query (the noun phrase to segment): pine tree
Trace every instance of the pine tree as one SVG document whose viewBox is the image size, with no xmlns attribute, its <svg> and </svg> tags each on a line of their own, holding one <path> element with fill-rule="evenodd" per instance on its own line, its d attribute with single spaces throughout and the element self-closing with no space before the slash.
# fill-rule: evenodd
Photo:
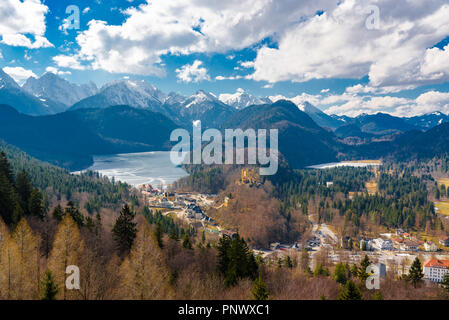
<svg viewBox="0 0 449 320">
<path fill-rule="evenodd" d="M 14 185 L 14 180 L 12 170 L 9 162 L 6 155 L 2 150 L 0 153 L 0 175 L 2 175 L 6 178 L 9 183 L 9 184 Z"/>
<path fill-rule="evenodd" d="M 324 271 L 323 267 L 321 263 L 318 263 L 316 267 L 314 272 L 314 276 L 317 276 L 324 275 Z"/>
<path fill-rule="evenodd" d="M 53 209 L 52 213 L 53 219 L 54 217 L 57 221 L 61 221 L 63 219 L 64 213 L 62 208 L 60 204 L 59 204 Z"/>
<path fill-rule="evenodd" d="M 412 282 L 414 287 L 416 288 L 417 285 L 421 280 L 424 276 L 423 272 L 422 271 L 422 265 L 418 257 L 416 257 L 409 270 L 409 274 L 406 276 L 407 280 L 408 280 Z"/>
<path fill-rule="evenodd" d="M 14 184 L 10 183 L 6 176 L 0 171 L 0 216 L 7 225 L 12 225 L 10 224 L 18 222 L 14 221 L 13 214 L 15 206 L 15 195 L 13 185 Z"/>
<path fill-rule="evenodd" d="M 192 249 L 192 244 L 190 238 L 190 237 L 187 232 L 184 236 L 183 241 L 183 248 L 188 249 Z"/>
<path fill-rule="evenodd" d="M 77 298 L 79 293 L 74 290 L 67 290 L 65 285 L 66 275 L 66 270 L 69 265 L 81 266 L 85 250 L 85 246 L 77 225 L 70 215 L 65 215 L 63 219 L 60 223 L 54 239 L 53 246 L 48 261 L 48 268 L 52 273 L 56 283 L 59 288 L 62 288 L 62 291 L 58 293 L 58 297 L 65 300 L 66 299 Z"/>
<path fill-rule="evenodd" d="M 293 264 L 291 259 L 290 256 L 287 255 L 285 259 L 285 265 L 286 267 L 291 269 L 292 267 L 293 269 Z"/>
<path fill-rule="evenodd" d="M 43 278 L 42 285 L 41 300 L 55 300 L 57 295 L 58 295 L 59 290 L 54 278 L 52 274 L 48 269 L 45 273 L 44 280 Z"/>
<path fill-rule="evenodd" d="M 162 237 L 163 237 L 162 227 L 160 223 L 158 223 L 156 224 L 155 233 L 155 238 L 159 247 L 160 248 L 162 249 L 164 245 L 163 246 L 163 241 Z"/>
<path fill-rule="evenodd" d="M 31 196 L 33 190 L 33 186 L 30 178 L 25 170 L 23 170 L 17 175 L 16 182 L 16 189 L 20 200 L 21 206 L 25 212 L 26 215 L 30 214 L 29 213 L 29 207 L 28 209 L 29 200 Z"/>
<path fill-rule="evenodd" d="M 117 219 L 115 224 L 112 230 L 113 235 L 118 249 L 121 254 L 126 253 L 130 250 L 137 233 L 136 224 L 134 221 L 135 214 L 132 212 L 126 203 L 121 210 L 120 215 Z"/>
<path fill-rule="evenodd" d="M 226 235 L 225 235 L 219 239 L 219 242 L 217 247 L 218 253 L 218 268 L 219 272 L 223 275 L 225 275 L 228 269 L 229 264 L 230 260 L 229 261 L 228 251 L 230 250 L 231 244 L 232 241 L 230 237 Z"/>
<path fill-rule="evenodd" d="M 264 281 L 260 272 L 259 275 L 254 282 L 254 284 L 251 290 L 252 298 L 255 300 L 268 300 L 269 294 Z"/>
<path fill-rule="evenodd" d="M 352 280 L 348 280 L 344 286 L 342 286 L 339 294 L 338 297 L 339 300 L 362 300 L 362 296 L 360 292 L 357 288 Z"/>
<path fill-rule="evenodd" d="M 352 277 L 357 277 L 358 275 L 358 268 L 356 264 L 353 264 L 350 270 L 350 273 Z"/>
<path fill-rule="evenodd" d="M 17 224 L 20 219 L 25 215 L 22 205 L 18 197 L 16 197 L 13 214 L 12 215 L 12 223 L 13 225 Z"/>
<path fill-rule="evenodd" d="M 175 240 L 173 241 L 178 241 L 179 239 L 178 235 L 177 228 L 172 228 L 170 232 L 170 236 L 169 234 L 170 239 Z"/>
<path fill-rule="evenodd" d="M 341 263 L 338 263 L 336 266 L 334 273 L 334 280 L 338 283 L 345 285 L 346 281 L 347 281 L 346 270 L 345 266 Z"/>
<path fill-rule="evenodd" d="M 129 254 L 125 259 L 120 269 L 122 278 L 120 288 L 122 297 L 126 299 L 137 299 L 141 300 L 156 299 L 166 299 L 170 297 L 172 293 L 169 283 L 170 274 L 169 276 L 168 268 L 165 264 L 162 252 L 158 245 L 147 221 L 143 220 L 139 227 L 134 243 Z"/>
<path fill-rule="evenodd" d="M 30 197 L 29 198 L 28 210 L 30 214 L 37 217 L 41 219 L 43 219 L 45 215 L 44 207 L 43 206 L 42 195 L 39 189 L 38 188 L 34 188 L 31 193 Z"/>
<path fill-rule="evenodd" d="M 79 227 L 83 226 L 84 222 L 84 217 L 79 210 L 72 201 L 69 201 L 64 211 L 65 215 L 70 215 L 72 219 L 76 222 Z"/>
<path fill-rule="evenodd" d="M 364 258 L 362 261 L 361 261 L 359 270 L 358 271 L 358 275 L 359 279 L 364 283 L 369 276 L 369 275 L 366 271 L 366 270 L 371 263 L 368 256 L 366 254 Z"/>
</svg>

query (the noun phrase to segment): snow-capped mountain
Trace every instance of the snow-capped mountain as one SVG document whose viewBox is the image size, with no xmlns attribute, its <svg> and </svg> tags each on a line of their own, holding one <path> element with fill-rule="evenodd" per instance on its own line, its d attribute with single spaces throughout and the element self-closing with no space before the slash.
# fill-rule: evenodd
<svg viewBox="0 0 449 320">
<path fill-rule="evenodd" d="M 18 84 L 6 73 L 1 69 L 0 70 L 0 89 L 18 89 L 20 88 Z"/>
<path fill-rule="evenodd" d="M 170 92 L 167 96 L 165 100 L 164 99 L 164 103 L 172 105 L 182 103 L 186 98 L 186 97 L 179 94 L 175 92 Z"/>
<path fill-rule="evenodd" d="M 193 95 L 176 104 L 170 106 L 173 111 L 178 114 L 180 119 L 184 122 L 187 121 L 191 122 L 192 121 L 201 120 L 202 126 L 207 127 L 217 126 L 223 122 L 229 116 L 235 111 L 232 107 L 221 102 L 216 96 L 211 93 L 206 92 L 202 90 L 199 90 Z"/>
<path fill-rule="evenodd" d="M 0 104 L 7 104 L 14 108 L 21 113 L 29 115 L 45 115 L 57 113 L 63 108 L 63 105 L 50 99 L 38 98 L 24 90 L 6 73 L 0 68 Z"/>
<path fill-rule="evenodd" d="M 308 115 L 320 126 L 324 128 L 328 128 L 334 130 L 344 124 L 344 122 L 329 115 L 328 115 L 307 101 L 306 101 L 300 96 L 289 99 L 281 95 L 275 96 L 269 96 L 270 100 L 274 102 L 281 100 L 288 100 L 296 104 L 300 110 L 304 112 Z"/>
<path fill-rule="evenodd" d="M 72 106 L 71 110 L 87 108 L 104 108 L 115 105 L 126 105 L 137 108 L 147 109 L 151 111 L 165 113 L 161 106 L 167 98 L 167 95 L 152 85 L 143 80 L 117 80 L 104 85 L 97 94 L 82 100 Z"/>
<path fill-rule="evenodd" d="M 259 98 L 248 93 L 244 89 L 239 88 L 236 93 L 232 94 L 219 94 L 219 100 L 226 104 L 231 106 L 238 110 L 243 109 L 251 105 L 257 105 L 266 104 L 272 101 L 267 98 Z"/>
<path fill-rule="evenodd" d="M 34 95 L 38 98 L 47 100 L 48 99 L 58 102 L 68 107 L 83 99 L 96 94 L 98 90 L 95 84 L 91 82 L 82 85 L 74 84 L 50 72 L 47 72 L 39 78 L 30 77 L 25 83 L 22 88 L 26 91 Z"/>
<path fill-rule="evenodd" d="M 432 128 L 441 124 L 449 122 L 449 116 L 441 112 L 431 112 L 433 113 L 424 114 L 424 115 L 407 118 L 404 118 L 405 121 L 410 124 L 421 129 L 426 130 Z"/>
</svg>

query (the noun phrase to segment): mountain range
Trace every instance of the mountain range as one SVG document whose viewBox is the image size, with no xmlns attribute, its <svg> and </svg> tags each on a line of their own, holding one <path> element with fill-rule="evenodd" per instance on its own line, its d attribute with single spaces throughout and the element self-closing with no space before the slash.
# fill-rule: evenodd
<svg viewBox="0 0 449 320">
<path fill-rule="evenodd" d="M 65 106 L 65 110 L 79 101 L 95 94 L 98 90 L 97 86 L 92 82 L 80 85 L 74 84 L 50 72 L 47 72 L 39 78 L 30 77 L 21 88 L 24 90 L 40 99 L 52 100 Z"/>
<path fill-rule="evenodd" d="M 30 115 L 45 115 L 60 112 L 64 110 L 64 105 L 49 98 L 39 98 L 21 88 L 12 78 L 1 69 L 0 70 L 0 103 L 8 104 L 15 107 L 18 112 Z"/>
<path fill-rule="evenodd" d="M 114 106 L 102 109 L 87 109 L 68 111 L 61 113 L 36 117 L 22 114 L 8 105 L 0 105 L 0 137 L 8 143 L 18 147 L 35 157 L 72 170 L 82 169 L 91 165 L 93 155 L 151 151 L 166 150 L 170 148 L 170 132 L 179 127 L 162 114 L 146 110 L 138 109 L 127 106 Z"/>
<path fill-rule="evenodd" d="M 420 157 L 447 152 L 447 144 L 449 116 L 442 113 L 435 113 L 402 119 L 383 113 L 365 114 L 355 117 L 328 115 L 307 101 L 293 102 L 280 97 L 258 98 L 240 89 L 234 94 L 223 94 L 218 97 L 211 93 L 201 90 L 188 97 L 173 92 L 166 94 L 154 86 L 142 80 L 119 80 L 108 83 L 99 89 L 93 84 L 75 85 L 49 72 L 37 79 L 30 79 L 21 87 L 9 76 L 0 69 L 0 138 L 40 159 L 71 169 L 85 168 L 91 164 L 93 155 L 160 150 L 167 150 L 171 145 L 169 138 L 171 131 L 180 127 L 190 129 L 194 121 L 201 120 L 203 128 L 279 129 L 279 151 L 292 168 L 299 168 L 318 163 L 347 159 L 374 158 L 391 156 L 399 159 L 403 156 Z M 415 145 L 425 141 L 433 141 L 424 146 Z"/>
<path fill-rule="evenodd" d="M 217 97 L 213 94 L 200 90 L 191 96 L 186 97 L 174 92 L 167 94 L 143 80 L 127 79 L 113 81 L 104 85 L 99 90 L 93 82 L 79 85 L 71 83 L 52 73 L 48 72 L 39 78 L 29 78 L 21 88 L 6 72 L 0 71 L 0 103 L 4 103 L 12 106 L 22 113 L 32 115 L 47 115 L 72 110 L 91 108 L 105 108 L 117 105 L 126 105 L 136 108 L 145 109 L 155 112 L 161 113 L 179 125 L 183 125 L 196 120 L 201 120 L 204 127 L 217 127 L 231 115 L 237 111 L 253 105 L 260 105 L 269 104 L 280 99 L 286 100 L 284 96 L 257 97 L 240 88 L 233 94 L 221 94 Z M 292 98 L 291 101 L 297 105 L 299 109 L 307 114 L 320 126 L 336 133 L 339 138 L 348 140 L 352 138 L 367 142 L 374 135 L 375 139 L 380 137 L 385 138 L 414 129 L 427 130 L 442 123 L 449 122 L 449 116 L 439 112 L 408 118 L 399 118 L 384 114 L 368 115 L 364 114 L 354 118 L 344 116 L 328 115 L 310 103 L 301 99 Z M 360 129 L 361 133 L 354 131 L 354 125 Z M 338 129 L 348 125 L 350 130 L 346 128 Z"/>
</svg>

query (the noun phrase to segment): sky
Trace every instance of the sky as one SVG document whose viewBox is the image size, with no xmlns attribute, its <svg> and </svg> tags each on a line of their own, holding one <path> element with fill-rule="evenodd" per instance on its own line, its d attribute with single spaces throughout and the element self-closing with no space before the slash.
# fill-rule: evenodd
<svg viewBox="0 0 449 320">
<path fill-rule="evenodd" d="M 53 72 L 72 82 L 81 83 L 92 81 L 100 86 L 111 80 L 133 78 L 146 80 L 164 91 L 190 95 L 201 89 L 217 94 L 236 92 L 239 87 L 256 96 L 273 96 L 286 97 L 299 104 L 308 101 L 328 113 L 353 116 L 363 113 L 385 112 L 400 116 L 416 115 L 438 111 L 449 113 L 449 4 L 445 0 L 180 0 L 0 0 L 0 67 L 21 84 L 30 76 L 38 77 L 47 72 Z"/>
</svg>

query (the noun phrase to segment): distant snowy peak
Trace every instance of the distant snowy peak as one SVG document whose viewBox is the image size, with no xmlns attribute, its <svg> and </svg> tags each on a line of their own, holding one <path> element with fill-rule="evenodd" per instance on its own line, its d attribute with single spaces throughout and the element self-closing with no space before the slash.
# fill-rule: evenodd
<svg viewBox="0 0 449 320">
<path fill-rule="evenodd" d="M 186 97 L 175 92 L 170 92 L 164 101 L 165 104 L 171 105 L 180 104 L 184 101 L 185 101 Z"/>
<path fill-rule="evenodd" d="M 211 103 L 217 103 L 221 104 L 222 102 L 218 100 L 216 96 L 211 93 L 206 92 L 202 90 L 198 90 L 197 93 L 193 95 L 186 99 L 183 103 L 184 108 L 191 108 L 192 106 Z"/>
<path fill-rule="evenodd" d="M 18 84 L 16 83 L 12 77 L 11 77 L 1 69 L 0 70 L 0 89 L 18 89 L 20 88 Z"/>
<path fill-rule="evenodd" d="M 116 104 L 127 104 L 135 107 L 146 108 L 149 103 L 153 103 L 162 104 L 167 99 L 167 95 L 151 84 L 143 80 L 118 80 L 105 84 L 100 90 L 99 94 L 104 96 L 105 99 Z"/>
<path fill-rule="evenodd" d="M 318 108 L 314 106 L 310 103 L 306 101 L 305 102 L 298 105 L 299 109 L 308 114 L 322 114 L 323 112 Z"/>
<path fill-rule="evenodd" d="M 269 99 L 265 98 L 259 98 L 250 94 L 243 90 L 244 89 L 239 88 L 236 93 L 232 94 L 220 94 L 219 99 L 220 101 L 237 109 L 243 109 L 251 105 L 259 105 L 268 103 L 272 103 Z"/>
<path fill-rule="evenodd" d="M 98 91 L 96 85 L 92 82 L 80 85 L 71 83 L 68 81 L 52 73 L 48 72 L 37 79 L 33 77 L 29 78 L 23 86 L 22 88 L 40 99 L 49 99 L 67 106 L 70 106 L 81 100 L 93 95 Z"/>
</svg>

